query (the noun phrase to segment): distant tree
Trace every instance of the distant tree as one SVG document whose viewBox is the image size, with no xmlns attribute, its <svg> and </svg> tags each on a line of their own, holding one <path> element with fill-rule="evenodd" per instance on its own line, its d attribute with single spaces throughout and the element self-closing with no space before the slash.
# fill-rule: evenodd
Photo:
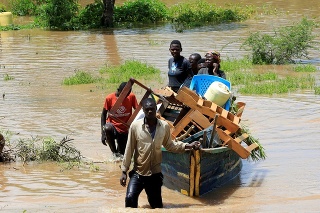
<svg viewBox="0 0 320 213">
<path fill-rule="evenodd" d="M 113 27 L 113 18 L 114 8 L 115 0 L 103 0 L 104 7 L 104 11 L 102 15 L 101 21 L 101 25 L 105 27 Z"/>
</svg>

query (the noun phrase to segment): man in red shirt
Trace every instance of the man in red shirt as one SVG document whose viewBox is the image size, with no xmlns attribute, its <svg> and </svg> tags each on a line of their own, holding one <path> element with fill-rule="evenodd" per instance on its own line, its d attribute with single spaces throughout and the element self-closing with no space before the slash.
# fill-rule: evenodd
<svg viewBox="0 0 320 213">
<path fill-rule="evenodd" d="M 101 125 L 102 135 L 101 140 L 104 145 L 109 145 L 110 149 L 114 155 L 124 154 L 125 149 L 127 141 L 128 133 L 128 128 L 120 122 L 108 115 L 108 111 L 113 107 L 117 99 L 125 86 L 127 82 L 122 82 L 118 88 L 116 92 L 107 95 L 105 101 L 101 116 Z M 124 100 L 121 105 L 116 111 L 114 116 L 126 123 L 129 119 L 132 114 L 132 108 L 136 109 L 138 106 L 137 100 L 135 95 L 130 91 L 127 96 Z M 115 141 L 115 140 L 117 140 L 117 147 Z"/>
</svg>

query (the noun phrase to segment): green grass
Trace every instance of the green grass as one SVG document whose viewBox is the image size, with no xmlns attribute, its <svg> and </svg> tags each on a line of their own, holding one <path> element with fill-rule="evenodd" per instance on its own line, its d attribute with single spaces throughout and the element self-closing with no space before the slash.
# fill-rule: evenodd
<svg viewBox="0 0 320 213">
<path fill-rule="evenodd" d="M 308 76 L 298 77 L 294 77 L 288 76 L 283 79 L 279 79 L 279 78 L 273 81 L 261 82 L 262 83 L 252 82 L 247 82 L 244 86 L 239 88 L 239 92 L 242 94 L 256 94 L 260 95 L 263 94 L 268 95 L 277 94 L 281 94 L 295 91 L 299 89 L 313 89 L 315 85 L 315 78 L 309 75 Z"/>
<path fill-rule="evenodd" d="M 249 84 L 253 82 L 261 82 L 271 80 L 276 80 L 278 77 L 276 73 L 272 72 L 261 73 L 257 73 L 249 72 L 248 70 L 246 71 L 238 72 L 228 73 L 227 77 L 230 82 L 232 82 L 232 85 L 244 85 Z"/>
<path fill-rule="evenodd" d="M 315 93 L 316 95 L 320 95 L 320 87 L 318 86 L 313 89 L 315 89 Z"/>
<path fill-rule="evenodd" d="M 7 81 L 15 79 L 13 78 L 15 77 L 8 75 L 10 74 L 4 74 L 4 79 L 3 77 L 4 81 Z"/>
<path fill-rule="evenodd" d="M 252 60 L 246 57 L 245 58 L 239 59 L 234 59 L 228 58 L 224 60 L 222 60 L 220 64 L 221 64 L 222 70 L 227 70 L 229 74 L 229 72 L 233 72 L 241 70 L 251 69 L 253 67 Z"/>
<path fill-rule="evenodd" d="M 150 65 L 134 60 L 126 60 L 123 65 L 117 66 L 107 66 L 99 70 L 101 74 L 105 74 L 108 76 L 103 79 L 104 82 L 109 83 L 119 83 L 128 81 L 130 78 L 134 78 L 140 81 L 141 80 L 152 80 L 156 79 L 159 82 L 161 82 L 160 74 L 160 70 Z"/>
<path fill-rule="evenodd" d="M 228 59 L 221 62 L 222 71 L 223 69 L 227 75 L 227 80 L 231 82 L 232 86 L 232 90 L 247 95 L 263 95 L 282 94 L 299 90 L 310 89 L 314 89 L 316 94 L 318 89 L 315 84 L 315 76 L 310 74 L 306 75 L 305 72 L 309 72 L 311 73 L 316 71 L 316 67 L 312 65 L 300 65 L 296 66 L 288 65 L 288 72 L 291 73 L 301 72 L 301 74 L 298 73 L 293 76 L 281 76 L 273 71 L 259 71 L 259 73 L 255 72 L 255 70 L 267 70 L 263 67 L 268 65 L 253 65 L 251 61 L 246 58 L 244 59 Z"/>
<path fill-rule="evenodd" d="M 303 65 L 299 64 L 295 66 L 294 65 L 293 70 L 296 72 L 316 72 L 317 70 L 316 66 L 309 64 Z"/>
<path fill-rule="evenodd" d="M 65 78 L 62 83 L 64 85 L 71 85 L 86 84 L 95 83 L 99 81 L 99 78 L 94 77 L 92 74 L 84 71 L 76 71 L 74 75 L 70 77 Z"/>
</svg>

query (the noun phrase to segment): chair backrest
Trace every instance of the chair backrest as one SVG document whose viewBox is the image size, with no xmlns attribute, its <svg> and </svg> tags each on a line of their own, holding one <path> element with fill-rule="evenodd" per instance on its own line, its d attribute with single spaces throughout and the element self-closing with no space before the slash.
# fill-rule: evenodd
<svg viewBox="0 0 320 213">
<path fill-rule="evenodd" d="M 220 77 L 212 75 L 201 74 L 193 76 L 189 89 L 196 91 L 197 94 L 203 96 L 211 84 L 216 81 L 220 82 L 224 84 L 228 87 L 229 90 L 231 90 L 231 83 L 228 81 Z M 229 99 L 224 106 L 224 109 L 229 110 L 231 104 L 230 99 Z"/>
</svg>

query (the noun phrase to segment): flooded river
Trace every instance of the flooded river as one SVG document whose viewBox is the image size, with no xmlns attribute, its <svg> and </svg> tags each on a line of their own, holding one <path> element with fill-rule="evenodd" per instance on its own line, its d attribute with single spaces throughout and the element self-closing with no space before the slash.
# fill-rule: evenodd
<svg viewBox="0 0 320 213">
<path fill-rule="evenodd" d="M 260 31 L 271 32 L 273 27 L 286 25 L 299 20 L 303 16 L 318 17 L 319 1 L 289 1 L 273 0 L 266 3 L 288 13 L 287 15 L 275 16 L 267 16 L 263 18 L 187 31 L 181 34 L 174 32 L 169 25 L 145 29 L 129 29 L 109 31 L 89 31 L 65 32 L 34 30 L 25 30 L 0 32 L 0 91 L 5 97 L 0 99 L 0 129 L 13 131 L 13 140 L 38 136 L 51 136 L 58 141 L 67 135 L 74 139 L 73 143 L 82 153 L 87 160 L 92 161 L 101 169 L 96 173 L 87 168 L 74 169 L 61 171 L 61 167 L 53 163 L 30 163 L 24 166 L 20 163 L 0 164 L 0 212 L 172 212 L 320 212 L 320 174 L 319 170 L 320 134 L 320 96 L 311 91 L 301 91 L 280 96 L 260 97 L 239 95 L 238 100 L 247 104 L 242 118 L 254 137 L 258 138 L 266 149 L 267 160 L 256 163 L 243 161 L 244 165 L 240 175 L 235 181 L 200 198 L 191 198 L 163 187 L 164 210 L 150 210 L 145 193 L 141 193 L 138 210 L 124 208 L 125 189 L 119 183 L 120 172 L 119 163 L 113 161 L 108 147 L 103 146 L 100 141 L 100 115 L 106 94 L 114 91 L 99 88 L 93 85 L 61 86 L 62 79 L 70 76 L 77 70 L 85 70 L 97 74 L 100 67 L 106 64 L 119 64 L 128 59 L 135 59 L 149 63 L 161 69 L 165 83 L 167 61 L 170 57 L 169 44 L 174 38 L 182 41 L 184 57 L 196 51 L 203 55 L 207 50 L 218 49 L 223 57 L 242 57 L 247 53 L 239 49 L 242 42 L 238 39 L 245 38 L 251 32 Z M 311 60 L 319 69 L 319 53 L 313 50 L 310 54 Z M 266 1 L 250 1 L 241 0 L 241 4 L 252 4 L 260 6 Z M 14 80 L 4 81 L 4 74 L 12 76 Z M 316 77 L 319 85 L 319 70 Z M 283 70 L 271 67 L 279 72 Z M 320 34 L 319 29 L 315 33 Z"/>
</svg>

